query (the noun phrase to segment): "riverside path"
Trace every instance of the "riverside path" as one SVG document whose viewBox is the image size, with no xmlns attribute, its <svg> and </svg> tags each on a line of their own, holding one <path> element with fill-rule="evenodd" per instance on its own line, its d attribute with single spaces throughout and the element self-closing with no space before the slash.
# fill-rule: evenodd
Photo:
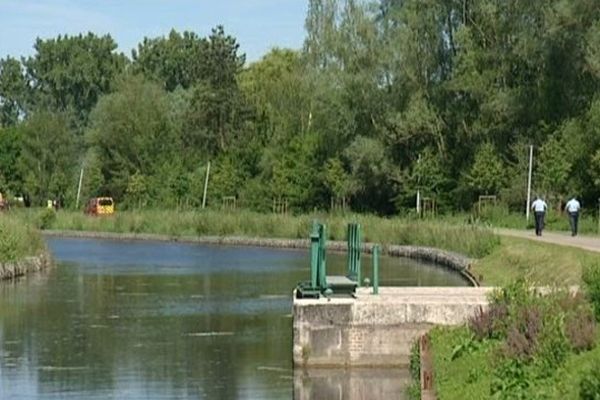
<svg viewBox="0 0 600 400">
<path fill-rule="evenodd" d="M 575 247 L 595 252 L 600 252 L 600 237 L 584 236 L 577 236 L 573 237 L 567 232 L 550 232 L 544 231 L 543 236 L 540 237 L 536 236 L 534 231 L 530 230 L 500 229 L 495 229 L 495 231 L 498 235 L 529 239 L 536 241 L 559 245 Z"/>
</svg>

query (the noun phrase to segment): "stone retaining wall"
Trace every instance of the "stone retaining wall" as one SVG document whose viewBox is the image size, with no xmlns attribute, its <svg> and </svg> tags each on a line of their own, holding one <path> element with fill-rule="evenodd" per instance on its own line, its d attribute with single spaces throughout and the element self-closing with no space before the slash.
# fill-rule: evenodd
<svg viewBox="0 0 600 400">
<path fill-rule="evenodd" d="M 368 288 L 358 288 L 355 298 L 344 298 L 340 297 L 313 299 L 294 299 L 293 308 L 293 320 L 294 338 L 293 357 L 295 365 L 306 367 L 382 367 L 405 366 L 409 363 L 411 347 L 414 341 L 436 325 L 457 325 L 465 323 L 478 310 L 487 308 L 488 303 L 487 296 L 493 288 L 473 287 L 380 287 L 380 295 L 373 295 Z"/>
<path fill-rule="evenodd" d="M 31 273 L 38 272 L 47 268 L 52 265 L 52 260 L 50 255 L 46 250 L 37 256 L 26 257 L 22 260 L 0 263 L 0 280 L 12 279 Z"/>
</svg>

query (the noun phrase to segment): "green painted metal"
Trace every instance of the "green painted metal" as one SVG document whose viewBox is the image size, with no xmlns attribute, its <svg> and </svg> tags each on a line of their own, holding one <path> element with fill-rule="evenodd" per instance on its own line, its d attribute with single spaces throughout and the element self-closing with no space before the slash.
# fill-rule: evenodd
<svg viewBox="0 0 600 400">
<path fill-rule="evenodd" d="M 359 223 L 349 223 L 347 230 L 347 246 L 348 250 L 347 259 L 347 263 L 348 277 L 357 282 L 360 287 L 361 281 L 361 228 Z"/>
<path fill-rule="evenodd" d="M 319 246 L 318 250 L 319 258 L 319 274 L 318 287 L 322 289 L 326 289 L 328 287 L 327 282 L 327 277 L 326 254 L 326 226 L 323 224 L 319 224 Z"/>
<path fill-rule="evenodd" d="M 319 268 L 319 237 L 318 232 L 313 231 L 310 236 L 311 244 L 310 250 L 311 264 L 311 279 L 310 284 L 312 288 L 318 288 Z"/>
<path fill-rule="evenodd" d="M 327 296 L 336 295 L 353 295 L 358 285 L 357 281 L 345 276 L 327 276 L 326 244 L 327 238 L 327 230 L 326 226 L 315 221 L 310 234 L 310 265 L 311 269 L 309 282 L 301 282 L 297 287 L 297 298 L 318 298 L 323 295 Z M 351 264 L 354 272 L 354 276 L 360 278 L 360 227 L 358 224 L 351 233 L 353 250 Z"/>
<path fill-rule="evenodd" d="M 374 250 L 375 250 L 373 261 L 373 282 L 374 282 L 373 286 L 374 294 L 378 294 L 379 292 L 379 261 L 380 249 L 378 245 L 376 245 Z"/>
</svg>

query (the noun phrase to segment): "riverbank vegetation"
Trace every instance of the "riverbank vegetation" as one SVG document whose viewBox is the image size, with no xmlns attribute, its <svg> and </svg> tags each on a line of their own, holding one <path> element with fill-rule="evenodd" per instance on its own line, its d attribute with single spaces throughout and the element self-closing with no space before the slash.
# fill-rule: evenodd
<svg viewBox="0 0 600 400">
<path fill-rule="evenodd" d="M 434 358 L 435 386 L 439 399 L 478 399 L 487 398 L 510 399 L 595 399 L 600 391 L 599 361 L 600 357 L 600 337 L 597 326 L 600 315 L 599 308 L 600 265 L 596 262 L 586 265 L 585 290 L 576 293 L 558 289 L 542 295 L 530 289 L 532 281 L 518 280 L 494 294 L 488 311 L 481 311 L 470 320 L 467 326 L 456 328 L 436 328 L 431 332 L 432 352 Z"/>
<path fill-rule="evenodd" d="M 480 283 L 487 286 L 504 286 L 520 278 L 526 278 L 547 285 L 581 285 L 582 273 L 585 265 L 600 258 L 600 254 L 573 247 L 538 242 L 527 239 L 508 237 L 502 236 L 500 240 L 501 244 L 483 258 L 475 260 L 471 269 L 472 274 L 479 279 Z"/>
<path fill-rule="evenodd" d="M 481 195 L 496 195 L 512 210 L 521 211 L 526 200 L 528 149 L 534 145 L 533 192 L 546 194 L 552 207 L 574 193 L 581 195 L 586 209 L 595 209 L 600 193 L 600 98 L 600 8 L 591 0 L 517 2 L 479 1 L 308 0 L 303 49 L 275 49 L 249 65 L 239 47 L 245 38 L 235 38 L 220 26 L 206 36 L 189 31 L 142 39 L 132 54 L 122 54 L 111 35 L 84 34 L 35 40 L 31 56 L 0 59 L 0 192 L 23 196 L 36 206 L 54 198 L 70 208 L 75 205 L 79 173 L 84 168 L 82 196 L 111 195 L 124 207 L 197 207 L 201 203 L 207 166 L 211 162 L 207 203 L 214 208 L 235 198 L 236 205 L 259 211 L 270 209 L 274 199 L 284 201 L 295 212 L 302 213 L 348 203 L 353 211 L 389 215 L 414 207 L 417 190 L 427 206 L 435 203 L 440 211 L 469 210 Z"/>
<path fill-rule="evenodd" d="M 9 262 L 21 260 L 26 257 L 39 255 L 45 248 L 43 239 L 39 231 L 37 231 L 33 225 L 23 224 L 23 219 L 5 215 L 0 216 L 0 262 Z"/>
<path fill-rule="evenodd" d="M 89 231 L 124 233 L 143 233 L 168 235 L 174 238 L 186 236 L 239 236 L 273 238 L 307 239 L 314 219 L 327 224 L 329 239 L 345 241 L 348 222 L 358 222 L 362 225 L 363 241 L 384 244 L 407 244 L 434 247 L 459 253 L 475 258 L 481 258 L 491 253 L 500 243 L 500 239 L 489 229 L 475 225 L 430 221 L 406 218 L 384 218 L 372 215 L 358 214 L 339 215 L 318 213 L 299 215 L 266 214 L 248 211 L 230 212 L 217 212 L 208 210 L 201 212 L 166 211 L 156 210 L 122 211 L 110 217 L 92 217 L 79 212 L 23 209 L 15 212 L 20 218 L 43 229 Z"/>
<path fill-rule="evenodd" d="M 110 217 L 92 217 L 79 212 L 61 210 L 57 212 L 46 209 L 24 209 L 13 211 L 15 215 L 26 223 L 46 230 L 150 234 L 165 235 L 174 239 L 201 236 L 237 236 L 267 238 L 307 239 L 314 219 L 327 224 L 329 240 L 345 240 L 347 223 L 360 222 L 363 230 L 363 241 L 390 245 L 395 244 L 433 247 L 462 254 L 473 259 L 470 271 L 481 284 L 488 286 L 503 286 L 522 276 L 548 284 L 563 284 L 576 285 L 581 283 L 583 265 L 598 258 L 598 254 L 577 248 L 560 246 L 523 239 L 495 235 L 493 230 L 468 218 L 453 217 L 440 220 L 428 220 L 406 217 L 389 218 L 363 214 L 333 214 L 317 213 L 298 215 L 266 214 L 248 211 L 227 212 L 206 210 L 201 212 L 156 210 L 120 211 Z"/>
</svg>

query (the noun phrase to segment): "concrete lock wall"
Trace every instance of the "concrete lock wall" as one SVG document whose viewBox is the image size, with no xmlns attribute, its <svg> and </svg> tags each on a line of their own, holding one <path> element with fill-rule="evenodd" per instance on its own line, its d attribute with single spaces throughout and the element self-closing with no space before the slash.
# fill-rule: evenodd
<svg viewBox="0 0 600 400">
<path fill-rule="evenodd" d="M 293 352 L 294 363 L 298 366 L 341 367 L 339 366 L 374 367 L 406 366 L 409 362 L 410 349 L 416 339 L 435 325 L 456 325 L 464 323 L 479 309 L 487 307 L 487 295 L 493 288 L 471 287 L 423 287 L 389 288 L 380 288 L 380 295 L 372 295 L 369 289 L 363 288 L 358 289 L 356 299 L 348 298 L 294 299 L 293 312 L 294 345 Z"/>
</svg>

